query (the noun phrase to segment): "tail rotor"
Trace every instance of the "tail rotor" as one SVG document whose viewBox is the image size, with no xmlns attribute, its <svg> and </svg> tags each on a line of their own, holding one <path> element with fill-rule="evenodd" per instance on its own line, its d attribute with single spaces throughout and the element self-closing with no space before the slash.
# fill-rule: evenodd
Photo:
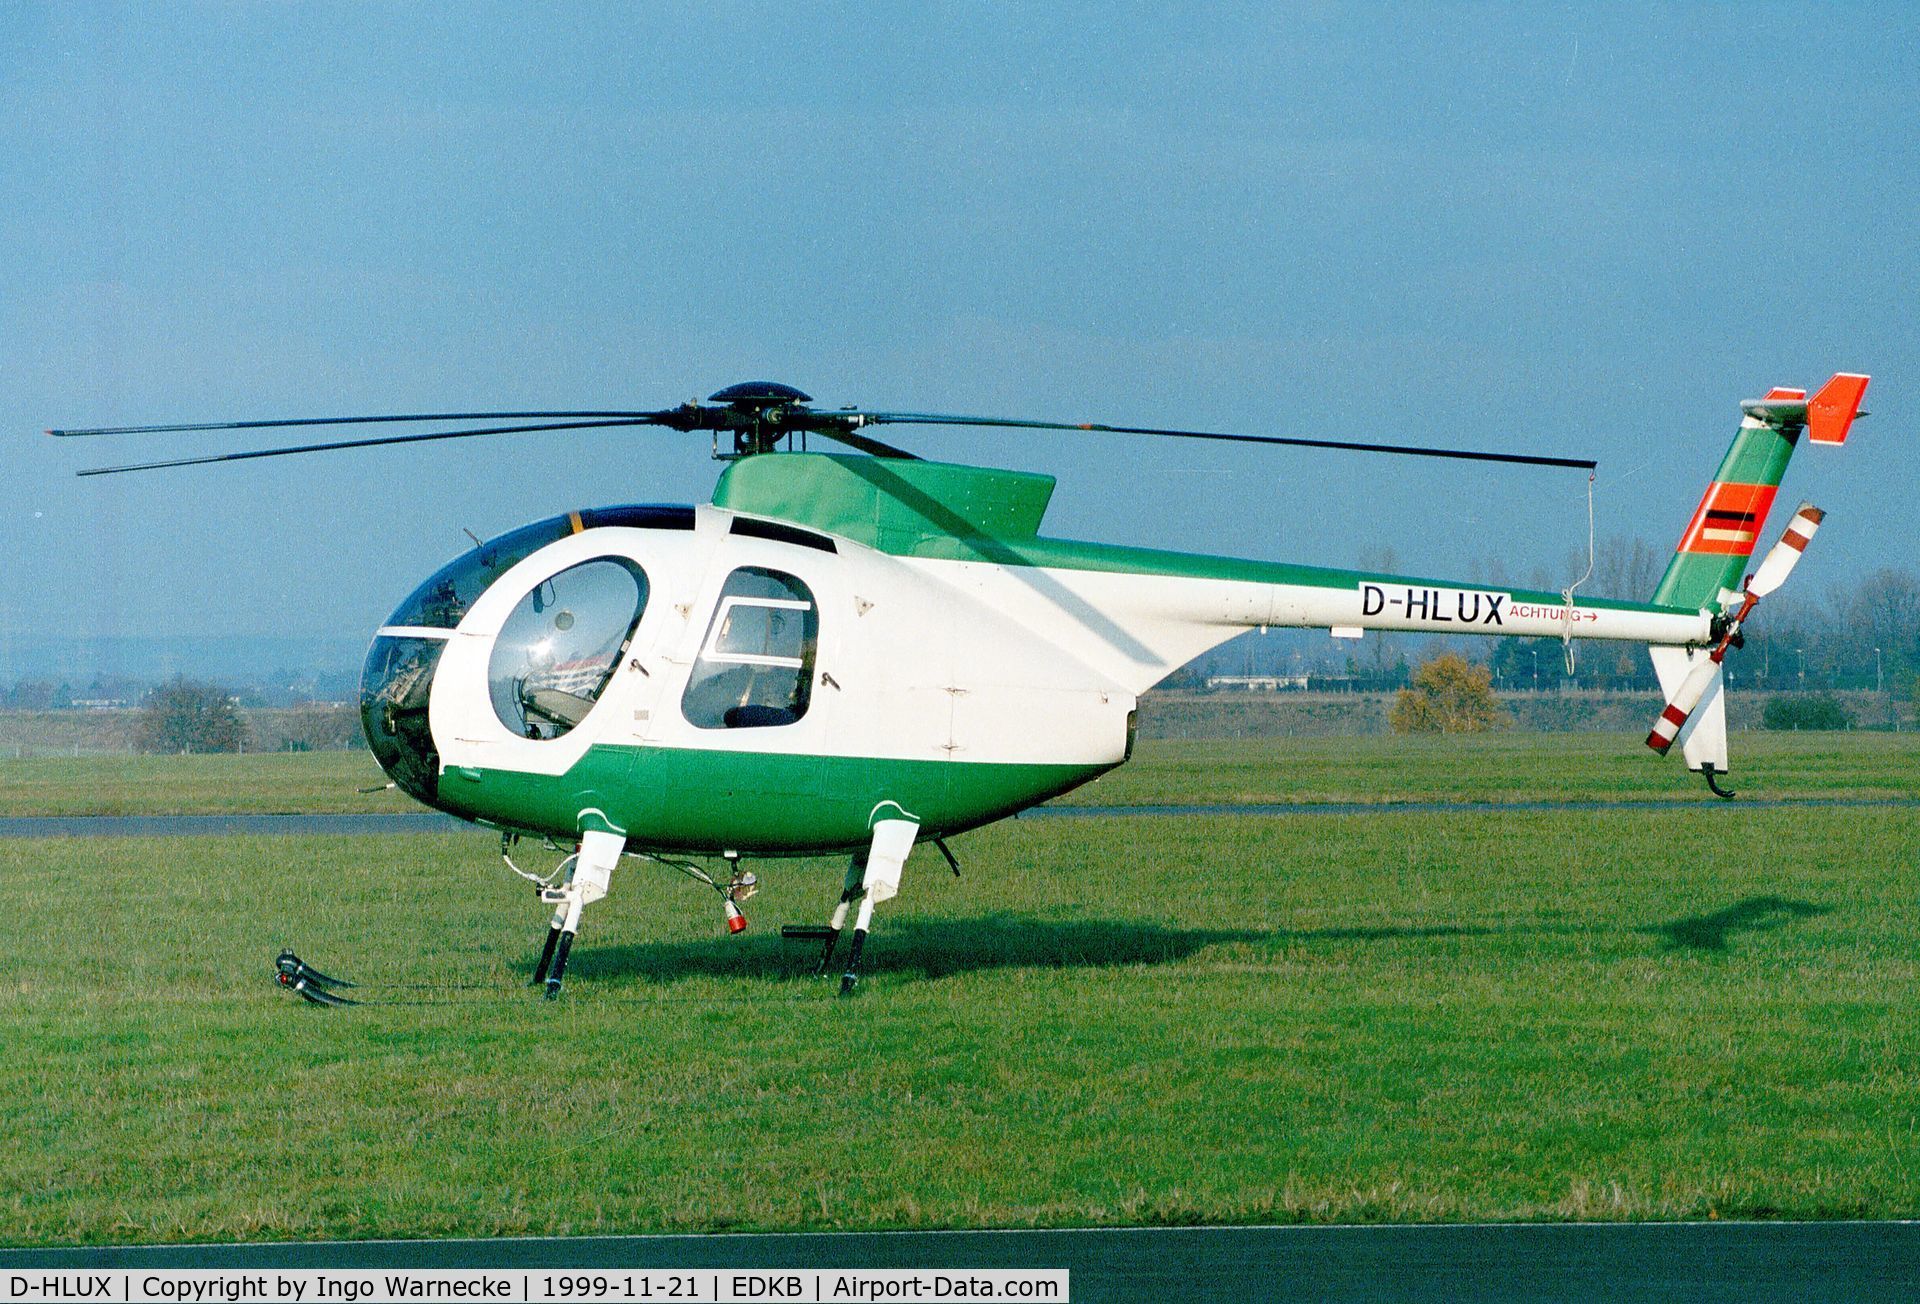
<svg viewBox="0 0 1920 1304">
<path fill-rule="evenodd" d="M 1790 575 L 1825 517 L 1823 512 L 1809 503 L 1803 503 L 1769 553 L 1738 595 L 1738 605 L 1716 622 L 1717 641 L 1703 658 L 1697 655 L 1646 739 L 1647 747 L 1665 756 L 1697 708 L 1719 679 L 1728 649 L 1743 646 L 1742 626 L 1763 598 L 1776 591 Z"/>
</svg>

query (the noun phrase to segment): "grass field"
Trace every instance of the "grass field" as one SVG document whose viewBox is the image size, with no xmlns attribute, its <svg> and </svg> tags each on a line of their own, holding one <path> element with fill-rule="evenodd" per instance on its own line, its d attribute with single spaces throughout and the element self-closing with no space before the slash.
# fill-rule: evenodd
<svg viewBox="0 0 1920 1304">
<path fill-rule="evenodd" d="M 367 794 L 358 790 L 388 782 L 368 751 L 167 756 L 119 755 L 13 759 L 0 759 L 0 815 L 96 815 L 385 812 L 422 809 L 412 799 L 390 788 Z"/>
<path fill-rule="evenodd" d="M 1646 799 L 1694 802 L 1706 797 L 1704 785 L 1674 758 L 1662 762 L 1641 746 L 1637 735 L 1513 733 L 1451 738 L 1275 738 L 1222 741 L 1142 740 L 1132 762 L 1061 799 L 1067 804 L 1156 805 L 1201 803 L 1575 800 Z M 385 776 L 364 750 L 236 756 L 94 756 L 0 760 L 0 815 L 131 815 L 184 813 L 383 812 L 421 809 L 391 788 L 367 795 L 358 790 L 385 783 Z M 1774 798 L 1911 796 L 1920 793 L 1920 733 L 1745 734 L 1734 737 L 1734 787 L 1755 796 Z"/>
<path fill-rule="evenodd" d="M 862 993 L 840 1002 L 775 935 L 778 922 L 818 919 L 836 890 L 838 864 L 766 862 L 749 934 L 730 941 L 706 890 L 633 861 L 589 914 L 564 999 L 548 1006 L 523 989 L 545 915 L 484 836 L 0 840 L 0 873 L 16 925 L 0 933 L 0 1244 L 294 1237 L 1331 1220 L 1912 1216 L 1920 1210 L 1920 822 L 1909 808 L 1752 809 L 1703 803 L 1685 810 L 1135 818 L 1007 823 L 957 840 L 965 878 L 916 856 L 901 898 L 882 907 Z M 1607 739 L 1280 750 L 1222 745 L 1153 751 L 1089 792 L 1100 801 L 1164 800 L 1340 796 L 1390 781 L 1402 797 L 1644 795 L 1635 785 L 1605 791 Z M 1915 753 L 1906 739 L 1812 739 L 1805 774 L 1759 748 L 1748 784 L 1803 792 L 1914 792 Z M 392 983 L 391 1004 L 332 1011 L 305 1008 L 270 982 L 271 956 L 286 943 L 328 970 Z M 214 791 L 156 770 L 144 790 Z M 37 802 L 69 802 L 50 778 Z"/>
</svg>

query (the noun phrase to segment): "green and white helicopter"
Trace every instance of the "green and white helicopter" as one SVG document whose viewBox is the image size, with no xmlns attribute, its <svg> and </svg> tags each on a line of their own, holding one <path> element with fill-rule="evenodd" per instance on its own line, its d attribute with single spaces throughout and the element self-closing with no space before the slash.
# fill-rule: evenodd
<svg viewBox="0 0 1920 1304">
<path fill-rule="evenodd" d="M 896 895 L 910 850 L 970 830 L 1056 797 L 1128 760 L 1140 694 L 1197 655 L 1253 627 L 1320 627 L 1349 638 L 1368 630 L 1645 642 L 1669 701 L 1647 743 L 1663 755 L 1674 742 L 1712 787 L 1728 767 L 1721 665 L 1756 603 L 1784 580 L 1821 518 L 1804 505 L 1758 571 L 1741 580 L 1796 442 L 1844 443 L 1869 378 L 1840 373 L 1815 394 L 1783 388 L 1744 404 L 1741 426 L 1651 599 L 1637 602 L 1064 540 L 1040 533 L 1054 480 L 1046 475 L 927 461 L 861 433 L 880 425 L 970 425 L 1228 440 L 1589 468 L 1590 461 L 1300 438 L 816 407 L 800 390 L 767 381 L 734 385 L 701 402 L 659 411 L 439 413 L 52 431 L 67 436 L 427 422 L 499 424 L 96 468 L 95 474 L 514 432 L 652 426 L 713 433 L 715 455 L 727 462 L 709 505 L 588 508 L 529 525 L 474 547 L 424 581 L 377 631 L 365 664 L 360 709 L 369 746 L 394 783 L 425 804 L 501 831 L 504 853 L 519 835 L 544 836 L 569 855 L 537 886 L 553 913 L 533 984 L 557 997 L 584 908 L 604 896 L 623 855 L 675 864 L 716 889 L 732 932 L 756 883 L 742 857 L 852 853 L 829 924 L 786 931 L 823 942 L 818 971 L 828 972 L 850 912 L 855 916 L 840 992 L 853 992 L 875 905 Z M 282 979 L 313 1000 L 332 1001 L 331 982 L 294 959 L 282 962 Z M 686 856 L 723 857 L 727 877 L 716 880 Z M 821 437 L 853 452 L 807 451 Z"/>
</svg>

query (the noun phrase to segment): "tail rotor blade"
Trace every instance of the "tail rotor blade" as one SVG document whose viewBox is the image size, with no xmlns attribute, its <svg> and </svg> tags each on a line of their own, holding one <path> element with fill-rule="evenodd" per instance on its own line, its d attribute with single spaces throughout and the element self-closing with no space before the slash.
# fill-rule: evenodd
<svg viewBox="0 0 1920 1304">
<path fill-rule="evenodd" d="M 1646 740 L 1647 746 L 1664 756 L 1715 680 L 1727 652 L 1739 630 L 1761 598 L 1778 589 L 1797 564 L 1825 515 L 1810 503 L 1803 503 L 1746 587 L 1741 605 L 1728 624 L 1724 634 L 1706 657 L 1695 663 L 1681 682 L 1670 703 L 1663 710 Z"/>
<path fill-rule="evenodd" d="M 1672 700 L 1661 713 L 1646 740 L 1646 745 L 1664 756 L 1714 681 L 1720 669 L 1720 655 L 1711 655 L 1695 664 L 1681 683 Z"/>
<path fill-rule="evenodd" d="M 1746 592 L 1754 598 L 1764 597 L 1779 588 L 1797 564 L 1824 518 L 1824 512 L 1809 503 L 1803 503 L 1746 587 Z"/>
</svg>

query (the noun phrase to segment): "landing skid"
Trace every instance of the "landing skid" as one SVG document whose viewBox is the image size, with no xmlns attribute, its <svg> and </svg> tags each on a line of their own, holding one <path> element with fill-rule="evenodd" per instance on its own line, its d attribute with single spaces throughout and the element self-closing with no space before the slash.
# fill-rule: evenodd
<svg viewBox="0 0 1920 1304">
<path fill-rule="evenodd" d="M 1705 762 L 1700 770 L 1711 792 L 1716 796 L 1724 800 L 1733 800 L 1738 795 L 1732 790 L 1722 788 L 1716 780 L 1716 774 L 1724 774 L 1724 771 L 1717 771 L 1715 766 L 1710 762 Z"/>
<path fill-rule="evenodd" d="M 564 880 L 557 885 L 543 885 L 536 888 L 541 901 L 554 907 L 540 958 L 529 986 L 544 987 L 544 999 L 551 1001 L 559 997 L 572 948 L 585 906 L 606 896 L 612 872 L 625 850 L 625 836 L 604 830 L 583 832 L 578 850 L 567 862 Z"/>
</svg>

